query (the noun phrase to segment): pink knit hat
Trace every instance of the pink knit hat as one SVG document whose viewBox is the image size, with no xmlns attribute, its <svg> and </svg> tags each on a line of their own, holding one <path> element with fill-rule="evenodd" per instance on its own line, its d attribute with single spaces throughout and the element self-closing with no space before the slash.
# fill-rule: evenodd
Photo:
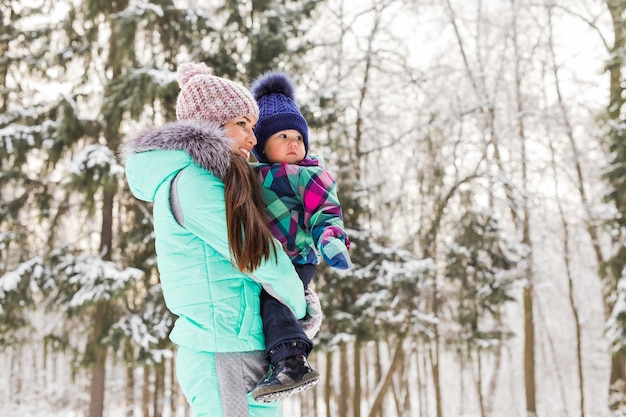
<svg viewBox="0 0 626 417">
<path fill-rule="evenodd" d="M 203 63 L 186 63 L 179 66 L 177 76 L 181 90 L 177 99 L 176 112 L 178 120 L 200 120 L 211 121 L 222 125 L 234 119 L 247 115 L 253 115 L 258 117 L 259 111 L 255 100 L 246 88 L 230 80 L 212 75 L 211 70 Z"/>
</svg>

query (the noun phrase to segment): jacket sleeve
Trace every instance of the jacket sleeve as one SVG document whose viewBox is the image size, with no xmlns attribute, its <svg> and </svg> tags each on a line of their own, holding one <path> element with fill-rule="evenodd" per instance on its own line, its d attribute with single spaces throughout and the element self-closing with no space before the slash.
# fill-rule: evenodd
<svg viewBox="0 0 626 417">
<path fill-rule="evenodd" d="M 210 172 L 194 167 L 182 171 L 177 187 L 177 191 L 183 216 L 183 225 L 190 232 L 197 236 L 209 245 L 223 257 L 232 262 L 232 254 L 228 243 L 223 182 Z M 298 319 L 304 317 L 306 312 L 306 305 L 303 286 L 290 260 L 281 248 L 280 244 L 276 241 L 276 255 L 272 255 L 268 260 L 263 261 L 259 267 L 247 276 L 260 283 L 266 291 L 291 309 Z"/>
<path fill-rule="evenodd" d="M 328 170 L 318 167 L 304 167 L 300 169 L 299 180 L 299 188 L 305 212 L 305 222 L 311 232 L 314 241 L 319 251 L 323 239 L 330 237 L 334 237 L 340 239 L 349 249 L 349 241 L 345 232 L 341 208 L 336 191 L 336 181 Z"/>
</svg>

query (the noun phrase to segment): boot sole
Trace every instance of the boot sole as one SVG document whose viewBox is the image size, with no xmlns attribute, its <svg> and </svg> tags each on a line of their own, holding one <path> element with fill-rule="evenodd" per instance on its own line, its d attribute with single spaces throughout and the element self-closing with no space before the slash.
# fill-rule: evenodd
<svg viewBox="0 0 626 417">
<path fill-rule="evenodd" d="M 253 398 L 258 402 L 269 403 L 281 400 L 295 393 L 304 391 L 314 386 L 319 380 L 320 376 L 318 372 L 314 371 L 306 374 L 299 384 L 287 386 L 277 385 L 267 386 L 254 389 L 252 393 Z"/>
</svg>

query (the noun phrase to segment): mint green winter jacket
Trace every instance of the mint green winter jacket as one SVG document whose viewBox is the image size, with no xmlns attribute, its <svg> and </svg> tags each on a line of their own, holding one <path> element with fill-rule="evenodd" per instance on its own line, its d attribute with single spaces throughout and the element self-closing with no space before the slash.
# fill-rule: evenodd
<svg viewBox="0 0 626 417">
<path fill-rule="evenodd" d="M 231 143 L 218 126 L 194 121 L 171 122 L 159 128 L 145 132 L 121 146 L 120 156 L 125 165 L 127 180 L 131 191 L 136 198 L 153 203 L 157 261 L 163 293 L 167 307 L 178 317 L 169 338 L 176 344 L 207 352 L 236 352 L 265 350 L 260 312 L 259 296 L 262 287 L 292 309 L 298 319 L 304 317 L 306 307 L 302 285 L 288 257 L 277 243 L 277 255 L 249 274 L 243 273 L 233 266 L 227 238 L 223 177 L 230 162 Z M 175 189 L 182 215 L 182 226 L 174 218 L 170 201 L 170 184 L 180 170 Z"/>
</svg>

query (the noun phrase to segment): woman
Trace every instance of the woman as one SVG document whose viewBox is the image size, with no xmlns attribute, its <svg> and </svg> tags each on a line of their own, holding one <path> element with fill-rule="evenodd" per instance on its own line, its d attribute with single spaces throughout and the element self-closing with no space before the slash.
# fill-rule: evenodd
<svg viewBox="0 0 626 417">
<path fill-rule="evenodd" d="M 137 199 L 153 202 L 157 259 L 163 293 L 167 306 L 178 317 L 169 338 L 177 345 L 177 379 L 196 417 L 280 416 L 280 403 L 256 403 L 249 393 L 267 370 L 262 323 L 259 312 L 259 296 L 262 288 L 288 306 L 299 319 L 305 315 L 306 305 L 302 285 L 289 259 L 274 241 L 264 221 L 257 179 L 246 160 L 256 140 L 252 130 L 258 118 L 258 107 L 250 92 L 240 85 L 226 79 L 213 76 L 204 64 L 183 64 L 178 71 L 178 80 L 181 87 L 176 107 L 177 121 L 146 132 L 121 147 L 121 159 L 125 161 L 127 179 L 131 190 Z"/>
</svg>

